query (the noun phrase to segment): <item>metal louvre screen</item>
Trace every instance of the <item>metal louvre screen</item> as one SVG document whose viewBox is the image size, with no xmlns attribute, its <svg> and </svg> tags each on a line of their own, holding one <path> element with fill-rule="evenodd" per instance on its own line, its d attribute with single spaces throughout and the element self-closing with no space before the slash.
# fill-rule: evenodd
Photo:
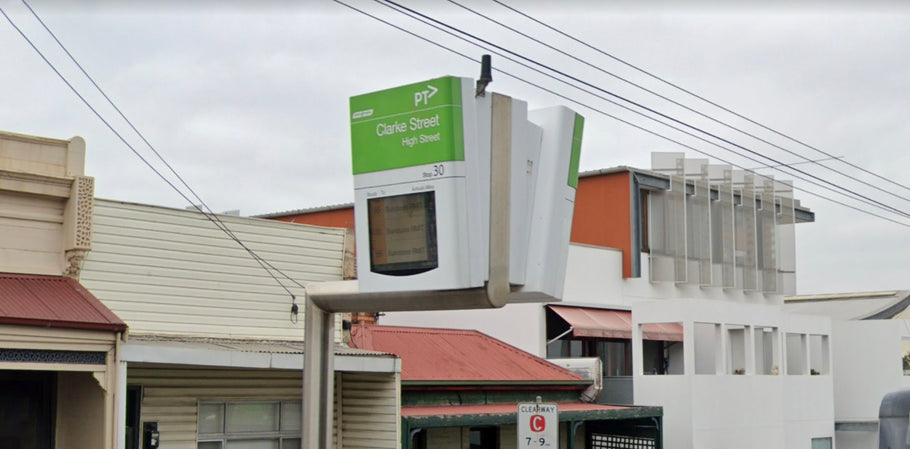
<svg viewBox="0 0 910 449">
<path fill-rule="evenodd" d="M 776 203 L 773 179 L 769 177 L 763 180 L 761 195 L 761 210 L 757 211 L 758 268 L 761 273 L 762 285 L 762 291 L 766 293 L 774 293 L 778 292 L 777 261 L 777 222 Z"/>
<path fill-rule="evenodd" d="M 739 188 L 740 203 L 735 208 L 735 226 L 736 230 L 735 241 L 736 268 L 741 279 L 737 284 L 745 291 L 758 291 L 757 276 L 756 225 L 756 199 L 754 189 L 754 176 L 738 171 L 733 173 L 741 179 L 734 179 L 734 185 Z"/>
<path fill-rule="evenodd" d="M 686 198 L 687 230 L 687 248 L 688 258 L 690 262 L 688 276 L 689 283 L 702 286 L 710 286 L 712 277 L 711 268 L 711 230 L 710 207 L 710 192 L 707 181 L 703 179 L 696 179 L 693 183 L 694 193 Z"/>
<path fill-rule="evenodd" d="M 732 181 L 732 167 L 727 165 L 709 166 L 709 176 L 713 183 L 712 188 L 717 191 L 717 199 L 711 202 L 711 214 L 712 262 L 714 273 L 711 284 L 729 289 L 736 288 L 735 252 L 734 199 Z"/>
<path fill-rule="evenodd" d="M 775 190 L 779 205 L 777 217 L 778 241 L 778 261 L 779 283 L 779 292 L 788 295 L 796 294 L 796 283 L 795 274 L 796 270 L 795 251 L 795 215 L 792 183 L 787 181 L 778 181 L 775 186 Z"/>
<path fill-rule="evenodd" d="M 685 283 L 687 278 L 686 231 L 686 188 L 684 175 L 684 153 L 652 153 L 652 170 L 670 175 L 670 189 L 662 192 L 654 192 L 650 197 L 651 201 L 649 209 L 651 216 L 649 235 L 651 239 L 650 278 L 651 282 L 670 282 Z"/>
<path fill-rule="evenodd" d="M 610 435 L 591 433 L 588 447 L 591 449 L 657 449 L 657 443 L 655 439 L 643 437 L 637 437 L 617 435 Z"/>
</svg>

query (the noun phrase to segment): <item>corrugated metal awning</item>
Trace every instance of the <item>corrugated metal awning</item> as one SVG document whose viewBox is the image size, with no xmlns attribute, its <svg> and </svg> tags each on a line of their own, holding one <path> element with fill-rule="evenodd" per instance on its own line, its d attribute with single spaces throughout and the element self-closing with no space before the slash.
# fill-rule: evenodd
<svg viewBox="0 0 910 449">
<path fill-rule="evenodd" d="M 548 308 L 558 315 L 572 327 L 572 337 L 632 339 L 632 317 L 630 311 L 579 307 L 572 307 L 549 305 Z M 659 324 L 643 324 L 642 336 L 645 340 L 668 341 L 683 341 L 683 329 L 679 323 L 663 323 Z"/>
<path fill-rule="evenodd" d="M 121 346 L 121 359 L 127 362 L 157 364 L 221 367 L 228 368 L 280 369 L 303 370 L 304 341 L 258 340 L 246 340 L 198 337 L 186 337 L 133 334 L 129 341 Z M 334 371 L 396 373 L 401 371 L 401 362 L 395 355 L 356 349 L 335 345 L 334 350 Z"/>
<path fill-rule="evenodd" d="M 127 328 L 126 324 L 79 283 L 73 279 L 61 276 L 34 275 L 26 274 L 0 273 L 0 323 L 65 328 L 123 331 Z"/>
</svg>

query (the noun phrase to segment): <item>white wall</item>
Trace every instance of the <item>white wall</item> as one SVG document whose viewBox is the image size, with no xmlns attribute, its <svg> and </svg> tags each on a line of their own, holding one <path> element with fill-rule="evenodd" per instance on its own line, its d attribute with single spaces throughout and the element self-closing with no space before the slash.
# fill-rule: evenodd
<svg viewBox="0 0 910 449">
<path fill-rule="evenodd" d="M 910 330 L 905 320 L 866 320 L 860 321 L 835 321 L 833 325 L 832 348 L 835 397 L 835 421 L 840 422 L 856 422 L 877 423 L 880 403 L 886 393 L 910 387 L 910 376 L 904 376 L 901 362 L 902 338 L 910 338 Z M 876 431 L 851 430 L 835 432 L 837 449 L 864 449 L 878 446 L 878 435 Z"/>
<path fill-rule="evenodd" d="M 833 351 L 834 387 L 836 392 L 835 401 L 835 414 L 838 421 L 877 421 L 881 401 L 886 393 L 910 387 L 910 376 L 903 376 L 901 360 L 901 338 L 910 338 L 910 330 L 904 320 L 869 320 L 867 321 L 838 321 L 834 322 Z"/>
<path fill-rule="evenodd" d="M 633 333 L 639 336 L 638 326 L 642 323 L 682 322 L 684 330 L 685 375 L 644 375 L 639 368 L 634 373 L 635 404 L 664 406 L 665 410 L 665 440 L 673 443 L 673 448 L 724 449 L 732 447 L 755 448 L 808 448 L 813 437 L 834 437 L 833 379 L 831 375 L 812 376 L 807 373 L 799 376 L 775 375 L 755 375 L 754 337 L 751 332 L 745 334 L 745 375 L 730 374 L 729 347 L 737 339 L 725 337 L 727 324 L 749 326 L 750 331 L 760 327 L 777 327 L 782 334 L 788 332 L 823 335 L 830 335 L 830 323 L 828 318 L 785 314 L 777 307 L 753 304 L 680 299 L 675 301 L 658 301 L 638 303 L 632 307 L 634 327 Z M 715 365 L 722 374 L 695 374 L 695 347 L 702 341 L 714 338 Z M 695 322 L 722 324 L 720 337 L 714 332 L 695 333 Z M 641 365 L 641 342 L 633 341 L 633 364 Z"/>
</svg>

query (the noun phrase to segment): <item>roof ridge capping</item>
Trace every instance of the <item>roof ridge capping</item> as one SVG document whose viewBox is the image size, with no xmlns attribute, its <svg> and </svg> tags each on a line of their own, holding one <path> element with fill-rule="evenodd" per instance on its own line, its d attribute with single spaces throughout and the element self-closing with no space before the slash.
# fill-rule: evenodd
<svg viewBox="0 0 910 449">
<path fill-rule="evenodd" d="M 898 295 L 907 296 L 910 292 L 906 290 L 897 290 L 893 291 L 882 291 L 868 292 L 846 293 L 817 294 L 809 295 L 798 295 L 785 297 L 784 301 L 788 303 L 809 302 L 816 302 L 836 300 L 845 300 L 868 299 L 898 296 Z"/>
</svg>

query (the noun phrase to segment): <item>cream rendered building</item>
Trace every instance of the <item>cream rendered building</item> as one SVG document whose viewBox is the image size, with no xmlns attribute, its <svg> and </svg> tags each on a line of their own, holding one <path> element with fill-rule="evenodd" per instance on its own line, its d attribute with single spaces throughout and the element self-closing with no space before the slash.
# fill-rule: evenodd
<svg viewBox="0 0 910 449">
<path fill-rule="evenodd" d="M 85 143 L 78 136 L 67 141 L 0 132 L 0 417 L 0 448 L 116 448 L 118 443 L 115 425 L 122 372 L 118 351 L 125 339 L 126 325 L 78 283 L 83 258 L 91 248 L 91 220 L 93 205 L 93 179 L 84 175 Z"/>
<path fill-rule="evenodd" d="M 244 249 L 199 212 L 93 198 L 93 179 L 83 175 L 86 146 L 81 138 L 60 140 L 0 132 L 0 418 L 0 448 L 126 448 L 131 449 L 300 448 L 304 289 L 296 285 L 343 278 L 346 242 L 344 230 L 221 215 L 218 222 L 275 269 L 271 275 Z M 393 355 L 349 349 L 338 344 L 335 359 L 335 448 L 397 448 L 400 443 L 400 360 Z"/>
<path fill-rule="evenodd" d="M 87 288 L 130 325 L 130 339 L 121 347 L 121 422 L 127 449 L 149 448 L 145 437 L 153 428 L 159 433 L 161 449 L 201 449 L 238 447 L 283 449 L 300 447 L 303 352 L 303 290 L 274 270 L 275 277 L 298 299 L 300 314 L 292 313 L 294 298 L 245 251 L 199 212 L 98 199 L 95 205 L 94 248 L 85 261 L 82 278 Z M 400 360 L 393 356 L 338 347 L 335 358 L 336 384 L 335 442 L 337 448 L 395 448 L 400 444 Z M 345 230 L 299 225 L 219 214 L 218 219 L 248 247 L 274 267 L 301 284 L 342 278 L 345 240 Z"/>
</svg>

